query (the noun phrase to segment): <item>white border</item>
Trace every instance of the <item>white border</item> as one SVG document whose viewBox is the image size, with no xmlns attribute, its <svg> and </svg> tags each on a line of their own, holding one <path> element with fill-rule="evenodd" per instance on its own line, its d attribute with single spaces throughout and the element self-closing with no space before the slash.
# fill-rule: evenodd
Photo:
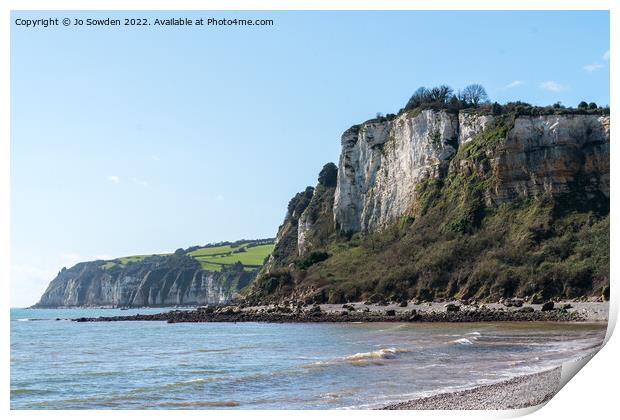
<svg viewBox="0 0 620 420">
<path fill-rule="evenodd" d="M 9 217 L 10 111 L 10 10 L 343 10 L 351 8 L 365 10 L 603 10 L 610 10 L 611 26 L 611 92 L 617 94 L 619 69 L 616 64 L 617 42 L 620 38 L 618 2 L 607 0 L 578 1 L 574 0 L 460 0 L 410 1 L 384 0 L 380 2 L 364 0 L 350 1 L 336 0 L 292 1 L 274 0 L 268 1 L 232 0 L 228 1 L 170 0 L 135 1 L 129 0 L 90 1 L 86 3 L 78 0 L 38 1 L 4 0 L 2 6 L 1 56 L 5 65 L 1 68 L 3 100 L 1 106 L 3 134 L 0 139 L 0 277 L 3 281 L 4 293 L 0 294 L 4 309 L 3 336 L 7 340 L 2 348 L 4 380 L 1 386 L 3 411 L 9 412 L 10 384 L 9 311 L 10 221 Z M 402 418 L 505 418 L 536 411 L 530 418 L 546 418 L 550 415 L 566 419 L 579 418 L 608 418 L 617 411 L 617 395 L 615 384 L 619 368 L 618 356 L 620 348 L 617 338 L 610 339 L 617 317 L 620 291 L 611 286 L 611 311 L 607 337 L 608 343 L 599 354 L 590 361 L 585 369 L 540 411 L 531 409 L 502 412 L 486 411 L 418 411 L 384 412 L 357 411 L 347 412 L 319 411 L 262 411 L 258 412 L 220 411 L 157 412 L 149 411 L 88 411 L 87 416 L 94 418 L 103 418 L 111 415 L 122 418 L 168 418 L 172 415 L 187 418 L 201 418 L 205 416 L 221 418 L 235 418 L 240 415 L 257 415 L 283 419 L 292 416 L 298 419 L 335 416 L 359 420 L 381 417 Z M 78 418 L 84 414 L 79 411 L 10 411 L 10 416 L 17 418 L 29 418 L 34 415 L 54 418 Z M 614 248 L 617 229 L 615 224 L 611 224 L 612 243 L 611 250 L 611 279 L 614 287 L 618 266 L 615 262 L 619 252 Z M 617 209 L 613 197 L 618 197 L 618 184 L 611 182 L 611 210 Z M 620 159 L 612 153 L 611 158 L 612 178 Z M 613 122 L 617 113 L 611 96 L 610 102 Z"/>
</svg>

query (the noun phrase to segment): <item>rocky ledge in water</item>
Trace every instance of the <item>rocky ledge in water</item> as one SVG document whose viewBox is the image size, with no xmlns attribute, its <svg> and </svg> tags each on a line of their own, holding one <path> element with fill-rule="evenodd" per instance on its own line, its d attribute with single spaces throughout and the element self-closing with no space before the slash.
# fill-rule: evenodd
<svg viewBox="0 0 620 420">
<path fill-rule="evenodd" d="M 232 305 L 211 307 L 201 307 L 191 311 L 173 311 L 157 314 L 122 316 L 84 317 L 73 319 L 78 322 L 126 321 L 165 321 L 169 323 L 192 322 L 376 322 L 484 322 L 507 321 L 602 321 L 606 319 L 606 303 L 547 303 L 540 305 L 524 304 L 520 306 L 506 306 L 498 304 L 480 305 L 465 305 L 454 302 L 447 303 L 436 303 L 418 304 L 407 307 L 389 305 L 385 306 L 356 303 L 340 305 L 309 305 L 295 304 L 245 307 Z"/>
</svg>

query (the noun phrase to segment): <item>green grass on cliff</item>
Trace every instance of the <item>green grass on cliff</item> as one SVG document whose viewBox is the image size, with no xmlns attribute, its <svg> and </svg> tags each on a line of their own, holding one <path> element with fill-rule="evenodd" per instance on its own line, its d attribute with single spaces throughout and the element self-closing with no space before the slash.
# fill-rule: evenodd
<svg viewBox="0 0 620 420">
<path fill-rule="evenodd" d="M 266 257 L 273 251 L 273 243 L 254 245 L 251 243 L 242 243 L 235 246 L 229 245 L 202 248 L 189 252 L 188 255 L 199 261 L 205 270 L 214 271 L 221 271 L 223 266 L 239 263 L 243 265 L 246 271 L 251 271 L 261 267 Z"/>
<path fill-rule="evenodd" d="M 253 271 L 259 268 L 263 263 L 265 259 L 273 251 L 274 243 L 256 242 L 250 241 L 234 244 L 201 247 L 186 253 L 186 255 L 191 257 L 198 261 L 204 270 L 217 272 L 221 271 L 223 267 L 239 263 L 243 265 L 245 271 Z M 172 254 L 169 253 L 165 254 L 139 255 L 122 257 L 112 260 L 106 261 L 99 267 L 103 269 L 110 269 L 116 267 L 123 267 L 131 263 L 141 262 L 150 257 L 155 255 L 166 256 Z"/>
</svg>

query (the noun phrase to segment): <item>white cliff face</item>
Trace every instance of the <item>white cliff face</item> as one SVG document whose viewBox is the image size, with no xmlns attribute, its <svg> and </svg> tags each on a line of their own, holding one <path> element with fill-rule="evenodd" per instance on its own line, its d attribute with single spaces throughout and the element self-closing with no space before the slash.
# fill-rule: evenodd
<svg viewBox="0 0 620 420">
<path fill-rule="evenodd" d="M 467 112 L 460 112 L 458 117 L 459 121 L 459 143 L 464 144 L 470 142 L 475 136 L 477 134 L 489 126 L 495 119 L 495 117 L 491 115 L 478 115 Z"/>
<path fill-rule="evenodd" d="M 344 231 L 362 231 L 379 229 L 395 218 L 405 213 L 412 202 L 416 186 L 420 181 L 429 177 L 436 177 L 447 168 L 447 164 L 456 151 L 458 143 L 458 117 L 443 111 L 425 110 L 414 116 L 406 113 L 391 121 L 364 124 L 360 127 L 348 130 L 342 137 L 342 146 L 334 206 L 334 217 L 337 227 Z"/>
<path fill-rule="evenodd" d="M 299 219 L 298 224 L 297 248 L 299 257 L 300 256 L 304 255 L 312 245 L 308 240 L 308 233 L 312 227 L 311 221 L 307 213 L 305 211 Z"/>
<path fill-rule="evenodd" d="M 566 192 L 577 182 L 593 194 L 600 193 L 609 198 L 609 116 L 585 115 L 552 115 L 536 117 L 520 117 L 516 119 L 513 129 L 507 133 L 506 140 L 500 147 L 492 163 L 493 173 L 497 179 L 495 194 L 497 200 L 501 202 L 520 197 L 536 197 L 546 193 L 551 194 L 558 194 Z"/>
<path fill-rule="evenodd" d="M 405 113 L 390 121 L 365 123 L 347 130 L 341 138 L 342 146 L 334 204 L 334 219 L 337 229 L 347 232 L 372 231 L 380 229 L 407 212 L 416 201 L 416 186 L 425 179 L 445 176 L 448 170 L 464 170 L 472 162 L 459 162 L 455 165 L 449 165 L 459 147 L 471 141 L 478 134 L 493 124 L 495 117 L 488 115 L 478 115 L 463 111 L 458 116 L 444 111 L 425 110 L 417 114 Z M 586 189 L 609 196 L 609 117 L 594 115 L 550 115 L 546 116 L 519 116 L 504 140 L 490 158 L 491 169 L 496 181 L 493 191 L 488 192 L 496 203 L 520 197 L 535 197 L 545 193 L 558 194 L 566 191 L 577 182 L 586 184 Z"/>
<path fill-rule="evenodd" d="M 166 269 L 144 270 L 137 270 L 135 275 L 122 274 L 112 275 L 108 271 L 95 268 L 101 263 L 81 263 L 71 269 L 62 271 L 52 282 L 37 305 L 45 307 L 106 306 L 114 307 L 133 306 L 162 306 L 219 304 L 228 302 L 239 288 L 233 283 L 243 281 L 247 284 L 252 274 L 227 274 L 219 272 L 211 272 L 193 269 L 170 270 Z"/>
</svg>

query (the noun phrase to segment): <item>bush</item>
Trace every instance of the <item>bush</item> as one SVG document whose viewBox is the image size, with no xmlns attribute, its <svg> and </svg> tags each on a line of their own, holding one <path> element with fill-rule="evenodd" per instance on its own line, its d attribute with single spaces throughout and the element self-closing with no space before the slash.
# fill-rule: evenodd
<svg viewBox="0 0 620 420">
<path fill-rule="evenodd" d="M 320 184 L 326 187 L 336 187 L 337 180 L 338 168 L 334 163 L 330 162 L 325 164 L 319 174 L 318 180 L 319 184 Z"/>
<path fill-rule="evenodd" d="M 492 114 L 495 116 L 501 115 L 503 110 L 501 105 L 496 102 L 495 101 L 492 105 Z"/>
<path fill-rule="evenodd" d="M 324 261 L 329 258 L 330 255 L 328 253 L 321 251 L 313 251 L 307 256 L 296 264 L 298 268 L 304 270 L 319 262 Z"/>
<path fill-rule="evenodd" d="M 312 198 L 314 191 L 313 187 L 308 186 L 304 191 L 296 194 L 289 202 L 287 209 L 287 217 L 297 219 L 306 208 L 310 202 Z"/>
</svg>

